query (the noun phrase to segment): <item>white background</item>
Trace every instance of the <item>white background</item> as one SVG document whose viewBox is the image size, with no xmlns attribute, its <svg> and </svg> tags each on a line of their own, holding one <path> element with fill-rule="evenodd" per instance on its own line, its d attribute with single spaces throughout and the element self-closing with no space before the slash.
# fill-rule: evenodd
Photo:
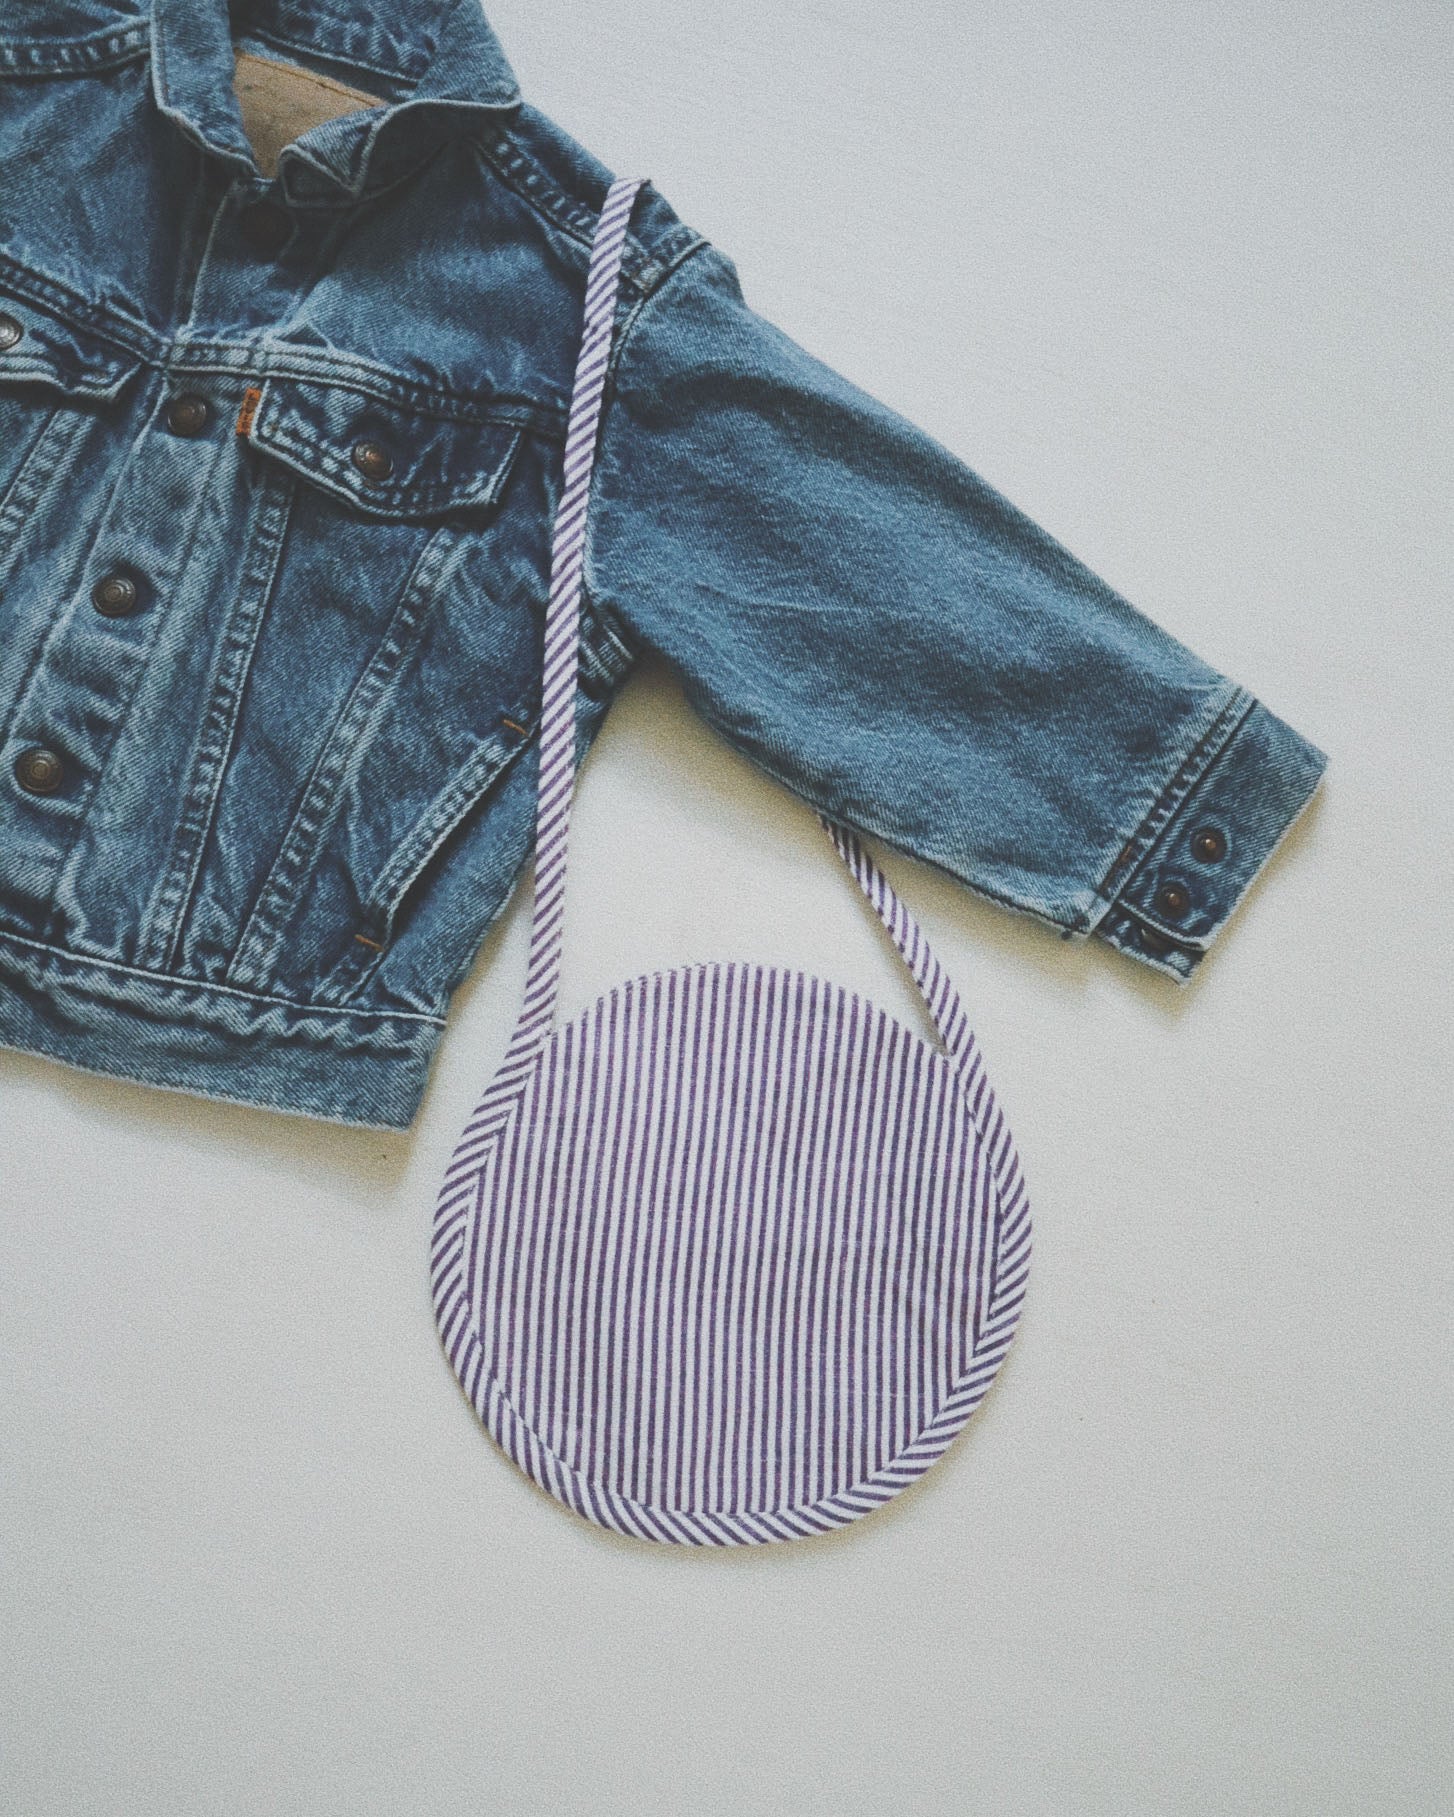
<svg viewBox="0 0 1454 1817">
<path fill-rule="evenodd" d="M 1450 11 L 1417 0 L 1140 5 L 1088 0 L 685 6 L 678 0 L 500 0 L 491 16 L 528 95 L 619 171 L 641 171 L 738 263 L 752 305 L 937 436 L 1152 616 L 1331 753 L 1326 781 L 1185 991 L 1096 942 L 1074 947 L 911 861 L 880 853 L 964 990 L 1033 1190 L 1037 1257 L 1017 1344 L 989 1399 L 941 1466 L 881 1514 L 824 1540 L 726 1555 L 655 1549 L 594 1531 L 530 1488 L 477 1428 L 435 1340 L 424 1266 L 434 1187 L 459 1125 L 501 1054 L 523 977 L 529 889 L 518 891 L 460 998 L 419 1124 L 397 1138 L 210 1104 L 1 1055 L 0 1802 L 7 1813 L 596 1814 L 1437 1817 L 1454 1809 L 1451 1643 L 1451 787 Z M 573 848 L 565 1012 L 634 971 L 735 954 L 829 973 L 911 1020 L 918 1004 L 810 812 L 701 727 L 661 668 L 634 677 L 585 769 Z"/>
</svg>

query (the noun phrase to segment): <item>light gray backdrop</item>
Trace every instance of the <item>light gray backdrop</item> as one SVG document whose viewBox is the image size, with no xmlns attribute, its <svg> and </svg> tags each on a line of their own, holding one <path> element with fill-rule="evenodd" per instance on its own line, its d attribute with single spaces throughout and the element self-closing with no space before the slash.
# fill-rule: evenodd
<svg viewBox="0 0 1454 1817">
<path fill-rule="evenodd" d="M 739 264 L 750 303 L 952 447 L 1135 602 L 1331 752 L 1324 788 L 1184 993 L 1097 944 L 1075 949 L 906 860 L 884 859 L 962 985 L 1022 1151 L 1036 1211 L 1037 1261 L 1016 1351 L 949 1459 L 882 1515 L 822 1542 L 727 1556 L 656 1551 L 594 1532 L 531 1489 L 476 1428 L 435 1341 L 424 1264 L 434 1185 L 462 1118 L 501 1054 L 524 974 L 527 895 L 518 893 L 463 994 L 419 1126 L 398 1139 L 221 1107 L 0 1055 L 0 1661 L 0 1807 L 8 1814 L 492 1814 L 1097 1817 L 1437 1817 L 1451 1810 L 1451 1080 L 1450 133 L 1453 18 L 1428 0 L 1136 5 L 1119 0 L 683 5 L 680 0 L 499 0 L 491 15 L 529 95 L 620 171 L 642 171 Z M 565 1012 L 638 969 L 729 953 L 828 972 L 911 1019 L 918 1004 L 810 813 L 697 724 L 664 670 L 634 678 L 586 769 L 575 830 Z"/>
</svg>

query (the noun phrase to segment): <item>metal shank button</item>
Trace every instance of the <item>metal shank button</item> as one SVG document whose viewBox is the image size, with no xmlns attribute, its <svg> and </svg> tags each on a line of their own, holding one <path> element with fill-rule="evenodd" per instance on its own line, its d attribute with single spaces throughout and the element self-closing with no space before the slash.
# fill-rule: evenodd
<svg viewBox="0 0 1454 1817">
<path fill-rule="evenodd" d="M 137 610 L 140 604 L 140 591 L 135 582 L 128 575 L 113 573 L 98 580 L 92 590 L 92 602 L 97 612 L 108 618 L 119 618 L 129 616 Z"/>
<path fill-rule="evenodd" d="M 41 795 L 53 793 L 60 788 L 64 780 L 64 767 L 59 754 L 46 748 L 33 747 L 21 753 L 15 764 L 15 773 L 20 785 L 30 793 Z"/>
<path fill-rule="evenodd" d="M 1166 883 L 1158 890 L 1155 900 L 1156 907 L 1169 917 L 1178 918 L 1186 913 L 1190 906 L 1190 893 L 1183 885 L 1175 883 Z"/>
<path fill-rule="evenodd" d="M 1227 848 L 1227 842 L 1224 834 L 1218 828 L 1207 826 L 1199 829 L 1192 837 L 1191 844 L 1194 855 L 1203 862 L 1212 863 L 1219 862 L 1225 855 Z"/>
<path fill-rule="evenodd" d="M 351 461 L 356 468 L 368 481 L 379 482 L 387 479 L 393 471 L 394 463 L 390 452 L 378 442 L 370 439 L 362 439 L 355 443 L 351 451 Z"/>
<path fill-rule="evenodd" d="M 165 417 L 166 426 L 174 434 L 185 437 L 193 437 L 200 434 L 209 420 L 210 410 L 205 399 L 195 394 L 183 394 L 171 399 L 166 406 Z"/>
<path fill-rule="evenodd" d="M 23 336 L 24 330 L 23 325 L 15 318 L 7 313 L 0 313 L 0 351 L 7 350 L 17 344 Z"/>
</svg>

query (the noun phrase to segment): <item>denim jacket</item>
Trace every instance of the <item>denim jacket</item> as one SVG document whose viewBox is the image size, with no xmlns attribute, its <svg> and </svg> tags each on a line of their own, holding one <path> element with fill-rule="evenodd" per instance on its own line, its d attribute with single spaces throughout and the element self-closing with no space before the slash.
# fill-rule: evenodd
<svg viewBox="0 0 1454 1817">
<path fill-rule="evenodd" d="M 0 1043 L 115 1075 L 336 1120 L 402 1128 L 414 1118 L 447 1005 L 530 855 L 549 541 L 591 233 L 611 172 L 526 102 L 476 0 L 10 0 L 0 39 Z M 1326 754 L 1112 590 L 940 444 L 799 347 L 745 303 L 735 266 L 647 186 L 632 215 L 589 519 L 578 719 L 583 755 L 634 660 L 651 650 L 673 665 L 694 708 L 740 751 L 805 801 L 1075 940 L 1094 934 L 1175 980 L 1187 979 L 1323 773 Z"/>
</svg>

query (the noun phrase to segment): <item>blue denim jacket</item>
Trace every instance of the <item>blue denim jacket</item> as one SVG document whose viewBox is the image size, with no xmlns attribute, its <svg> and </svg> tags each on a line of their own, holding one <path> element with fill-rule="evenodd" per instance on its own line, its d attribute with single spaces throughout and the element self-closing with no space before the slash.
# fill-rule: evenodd
<svg viewBox="0 0 1454 1817">
<path fill-rule="evenodd" d="M 591 230 L 611 173 L 522 98 L 477 0 L 246 0 L 9 0 L 0 39 L 0 1042 L 91 1069 L 332 1119 L 404 1127 L 414 1116 L 447 1006 L 530 854 L 548 546 Z M 735 266 L 647 187 L 633 213 L 590 513 L 579 715 L 583 754 L 636 656 L 659 652 L 710 725 L 804 800 L 1074 939 L 1098 934 L 1134 960 L 1184 981 L 1320 779 L 1325 753 L 1113 591 L 938 443 L 793 343 L 744 302 Z"/>
</svg>

